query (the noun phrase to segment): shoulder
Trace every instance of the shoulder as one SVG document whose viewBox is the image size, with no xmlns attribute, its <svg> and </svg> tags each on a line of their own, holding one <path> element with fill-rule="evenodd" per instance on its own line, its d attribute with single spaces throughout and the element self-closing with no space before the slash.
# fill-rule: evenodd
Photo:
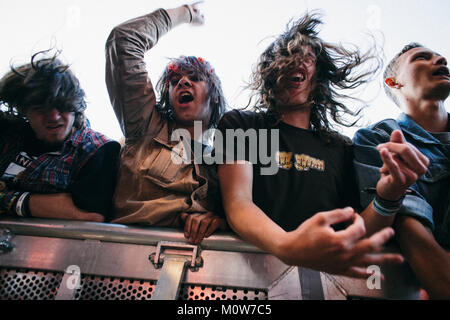
<svg viewBox="0 0 450 320">
<path fill-rule="evenodd" d="M 235 109 L 228 112 L 224 115 L 220 121 L 218 126 L 219 130 L 222 129 L 244 129 L 244 130 L 252 128 L 261 128 L 265 126 L 266 122 L 264 113 L 257 112 L 245 110 L 239 110 Z"/>
<path fill-rule="evenodd" d="M 73 145 L 83 153 L 87 155 L 94 154 L 100 149 L 105 147 L 109 150 L 116 150 L 118 154 L 120 150 L 120 144 L 116 141 L 109 138 L 103 134 L 95 131 L 89 128 L 84 128 L 79 130 L 73 135 L 72 140 Z"/>
<path fill-rule="evenodd" d="M 401 128 L 395 119 L 386 119 L 368 127 L 358 130 L 355 135 L 353 140 L 354 140 L 355 145 L 376 145 L 380 144 L 390 140 L 390 137 L 393 131 L 397 130 L 401 130 Z"/>
</svg>

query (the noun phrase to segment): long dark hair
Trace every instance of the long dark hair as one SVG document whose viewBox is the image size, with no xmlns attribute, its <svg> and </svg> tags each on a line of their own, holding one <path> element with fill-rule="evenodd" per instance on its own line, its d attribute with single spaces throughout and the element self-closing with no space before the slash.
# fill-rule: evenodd
<svg viewBox="0 0 450 320">
<path fill-rule="evenodd" d="M 220 80 L 215 71 L 212 67 L 209 62 L 200 57 L 187 56 L 189 57 L 182 56 L 182 57 L 176 59 L 172 59 L 164 71 L 157 84 L 156 88 L 159 93 L 159 100 L 156 106 L 160 112 L 169 120 L 174 120 L 173 108 L 170 104 L 169 93 L 169 82 L 171 77 L 176 73 L 193 74 L 198 78 L 207 82 L 208 92 L 210 99 L 211 117 L 207 128 L 212 128 L 216 127 L 220 119 L 225 112 L 226 108 L 226 100 L 225 100 Z"/>
<path fill-rule="evenodd" d="M 282 80 L 291 72 L 300 66 L 302 60 L 306 58 L 306 50 L 311 47 L 316 59 L 316 72 L 315 77 L 316 85 L 309 98 L 311 106 L 311 116 L 310 121 L 313 128 L 323 137 L 335 133 L 329 117 L 338 124 L 350 127 L 356 124 L 360 118 L 350 122 L 344 119 L 344 115 L 350 115 L 357 118 L 362 108 L 356 111 L 351 110 L 341 101 L 345 99 L 356 99 L 336 91 L 342 89 L 354 89 L 371 81 L 382 67 L 382 61 L 375 45 L 366 53 L 362 53 L 357 49 L 349 50 L 340 45 L 328 43 L 319 38 L 317 28 L 322 24 L 321 15 L 317 12 L 305 14 L 302 18 L 292 23 L 288 24 L 287 31 L 281 35 L 263 52 L 255 69 L 252 74 L 250 87 L 255 93 L 257 99 L 255 108 L 272 116 L 279 121 L 282 117 L 277 107 Z M 355 70 L 364 65 L 372 63 L 366 70 Z"/>
<path fill-rule="evenodd" d="M 39 58 L 48 54 L 50 50 L 35 53 L 32 57 L 30 63 L 17 67 L 11 66 L 11 71 L 4 76 L 0 81 L 0 104 L 7 108 L 6 112 L 12 115 L 18 116 L 26 120 L 25 114 L 29 108 L 39 106 L 50 109 L 54 108 L 62 112 L 74 112 L 75 116 L 74 127 L 78 129 L 82 128 L 86 125 L 84 113 L 86 109 L 85 92 L 80 86 L 79 80 L 75 76 L 69 68 L 70 67 L 57 58 L 60 53 L 59 51 L 49 58 Z"/>
</svg>

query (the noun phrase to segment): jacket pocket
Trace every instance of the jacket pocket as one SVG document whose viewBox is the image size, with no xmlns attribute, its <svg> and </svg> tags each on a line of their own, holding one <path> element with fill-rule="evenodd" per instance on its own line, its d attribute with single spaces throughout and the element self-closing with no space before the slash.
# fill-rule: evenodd
<svg viewBox="0 0 450 320">
<path fill-rule="evenodd" d="M 155 144 L 150 153 L 142 164 L 139 169 L 139 173 L 153 181 L 156 184 L 165 187 L 172 187 L 176 189 L 182 188 L 183 185 L 195 183 L 191 172 L 193 170 L 191 165 L 184 162 L 183 161 L 180 155 L 167 146 L 159 144 L 158 142 L 154 142 Z"/>
</svg>

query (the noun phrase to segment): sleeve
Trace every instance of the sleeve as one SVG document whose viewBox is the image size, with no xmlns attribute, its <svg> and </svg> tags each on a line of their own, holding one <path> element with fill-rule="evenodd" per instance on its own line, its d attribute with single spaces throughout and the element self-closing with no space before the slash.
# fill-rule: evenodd
<svg viewBox="0 0 450 320">
<path fill-rule="evenodd" d="M 138 137 L 146 133 L 153 115 L 159 116 L 155 109 L 156 97 L 153 86 L 148 76 L 144 56 L 147 51 L 154 47 L 158 40 L 172 28 L 172 22 L 166 10 L 160 9 L 150 14 L 126 22 L 113 29 L 106 43 L 106 82 L 111 102 L 122 131 L 127 139 Z"/>
<path fill-rule="evenodd" d="M 220 163 L 232 163 L 235 161 L 250 161 L 249 148 L 249 136 L 247 130 L 249 128 L 257 128 L 251 125 L 251 120 L 245 114 L 236 110 L 232 110 L 223 116 L 218 125 L 214 143 L 214 148 L 215 158 L 220 159 Z"/>
<path fill-rule="evenodd" d="M 376 194 L 376 186 L 381 176 L 380 170 L 383 165 L 377 146 L 390 140 L 390 134 L 391 130 L 387 131 L 383 130 L 367 129 L 362 129 L 355 134 L 354 141 L 354 164 L 358 185 L 360 192 L 360 202 L 362 208 L 366 208 L 373 200 Z M 409 190 L 403 202 L 403 206 L 397 215 L 403 215 L 410 216 L 418 220 L 427 227 L 434 230 L 433 211 L 431 206 L 421 194 L 417 184 L 414 184 Z"/>
<path fill-rule="evenodd" d="M 115 190 L 119 163 L 120 144 L 114 142 L 110 142 L 101 147 L 89 160 L 82 168 L 79 173 L 75 182 L 71 188 L 71 192 L 74 203 L 77 207 L 85 211 L 99 213 L 105 216 L 105 220 L 109 221 L 112 203 L 113 194 Z"/>
</svg>

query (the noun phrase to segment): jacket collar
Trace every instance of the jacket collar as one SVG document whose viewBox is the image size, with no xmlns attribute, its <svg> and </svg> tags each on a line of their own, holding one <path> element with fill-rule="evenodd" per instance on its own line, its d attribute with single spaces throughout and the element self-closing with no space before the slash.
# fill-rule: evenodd
<svg viewBox="0 0 450 320">
<path fill-rule="evenodd" d="M 417 141 L 427 144 L 441 144 L 441 142 L 423 128 L 413 120 L 409 116 L 404 113 L 402 113 L 397 120 L 398 123 L 405 133 L 410 136 Z"/>
</svg>

